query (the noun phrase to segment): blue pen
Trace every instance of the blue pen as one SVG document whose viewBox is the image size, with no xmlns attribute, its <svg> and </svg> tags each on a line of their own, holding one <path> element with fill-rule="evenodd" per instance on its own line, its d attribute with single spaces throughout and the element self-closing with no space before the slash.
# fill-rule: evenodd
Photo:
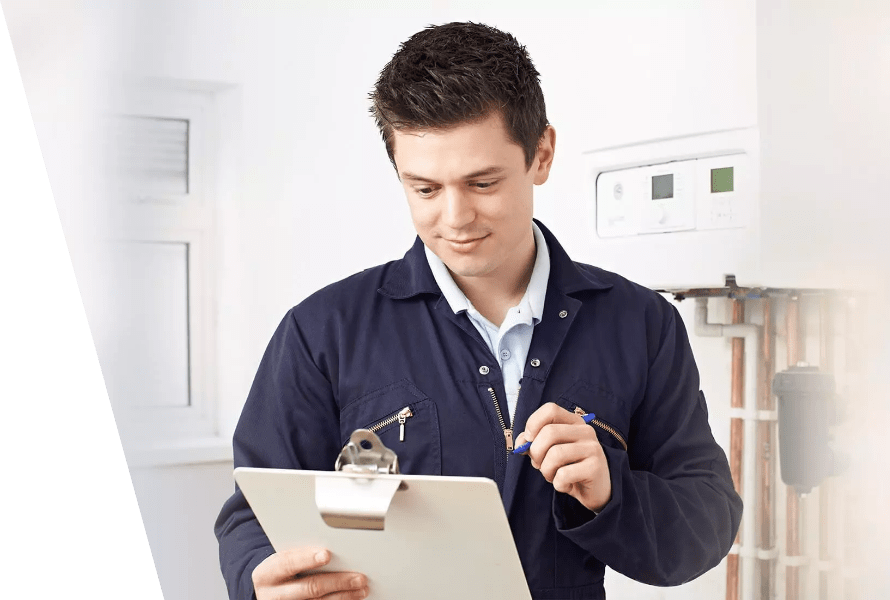
<svg viewBox="0 0 890 600">
<path fill-rule="evenodd" d="M 513 454 L 526 454 L 532 445 L 531 440 L 517 447 L 513 450 Z M 590 423 L 597 417 L 594 413 L 589 413 L 582 416 L 583 419 L 586 425 Z"/>
</svg>

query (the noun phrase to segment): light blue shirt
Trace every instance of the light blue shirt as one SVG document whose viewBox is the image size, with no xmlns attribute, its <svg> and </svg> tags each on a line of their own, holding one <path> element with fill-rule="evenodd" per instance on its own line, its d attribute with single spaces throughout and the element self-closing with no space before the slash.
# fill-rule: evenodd
<svg viewBox="0 0 890 600">
<path fill-rule="evenodd" d="M 432 251 L 425 247 L 425 253 L 434 277 L 447 302 L 455 314 L 465 311 L 498 362 L 503 373 L 509 413 L 512 422 L 520 390 L 520 382 L 532 339 L 533 327 L 539 323 L 542 317 L 550 268 L 550 259 L 546 241 L 537 225 L 532 223 L 536 245 L 536 257 L 531 277 L 524 295 L 517 305 L 509 309 L 500 328 L 479 313 L 456 284 L 444 263 Z"/>
</svg>

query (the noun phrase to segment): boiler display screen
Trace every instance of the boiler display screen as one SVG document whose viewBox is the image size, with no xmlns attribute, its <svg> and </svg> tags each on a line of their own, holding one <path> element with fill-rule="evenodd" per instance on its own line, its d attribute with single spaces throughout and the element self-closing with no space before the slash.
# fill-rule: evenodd
<svg viewBox="0 0 890 600">
<path fill-rule="evenodd" d="M 652 177 L 652 200 L 659 200 L 673 198 L 674 194 L 673 195 L 674 188 L 673 184 L 674 176 L 673 174 L 667 174 L 663 175 L 657 175 Z"/>
<path fill-rule="evenodd" d="M 711 169 L 711 193 L 715 193 L 730 192 L 734 191 L 734 167 L 726 167 L 722 168 Z"/>
</svg>

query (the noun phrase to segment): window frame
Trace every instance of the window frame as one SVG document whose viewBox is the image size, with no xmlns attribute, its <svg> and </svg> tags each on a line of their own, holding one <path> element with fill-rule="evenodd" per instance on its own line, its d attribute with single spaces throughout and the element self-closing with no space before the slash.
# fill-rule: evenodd
<svg viewBox="0 0 890 600">
<path fill-rule="evenodd" d="M 220 126 L 217 109 L 217 97 L 220 86 L 161 80 L 124 83 L 108 107 L 108 116 L 183 119 L 188 120 L 188 192 L 184 194 L 135 193 L 118 179 L 110 198 L 110 210 L 113 239 L 109 240 L 113 253 L 114 243 L 147 242 L 174 242 L 187 244 L 188 368 L 189 406 L 137 406 L 133 395 L 126 398 L 109 396 L 115 411 L 122 442 L 130 459 L 138 463 L 191 462 L 191 453 L 181 451 L 190 447 L 199 448 L 198 457 L 223 459 L 231 455 L 230 443 L 220 437 L 220 410 L 217 391 L 216 320 L 215 290 L 216 286 L 216 212 L 213 200 Z M 113 140 L 108 148 L 114 151 Z"/>
</svg>

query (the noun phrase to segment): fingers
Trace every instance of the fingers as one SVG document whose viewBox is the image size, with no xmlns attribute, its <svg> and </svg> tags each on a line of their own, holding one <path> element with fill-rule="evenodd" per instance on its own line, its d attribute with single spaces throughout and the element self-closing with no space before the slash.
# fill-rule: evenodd
<svg viewBox="0 0 890 600">
<path fill-rule="evenodd" d="M 342 572 L 333 572 L 329 573 L 318 573 L 300 577 L 286 584 L 277 586 L 275 590 L 275 598 L 296 600 L 311 599 L 338 600 L 358 600 L 367 597 L 369 591 L 367 579 L 364 575 Z M 256 600 L 262 600 L 259 591 Z"/>
<path fill-rule="evenodd" d="M 530 440 L 528 434 L 524 431 L 514 438 L 514 448 L 517 448 Z"/>
<path fill-rule="evenodd" d="M 555 490 L 573 496 L 586 507 L 594 511 L 600 511 L 611 498 L 611 483 L 608 465 L 604 452 L 596 436 L 596 431 L 579 418 L 575 418 L 571 424 L 549 422 L 540 428 L 528 452 L 531 465 L 540 471 L 545 480 L 551 483 Z M 517 436 L 517 440 L 521 443 L 521 436 Z M 572 417 L 578 417 L 562 410 Z"/>
<path fill-rule="evenodd" d="M 552 483 L 556 481 L 558 471 L 567 466 L 576 464 L 595 457 L 598 449 L 595 444 L 588 441 L 584 441 L 576 443 L 564 443 L 551 446 L 546 453 L 539 461 L 532 459 L 532 465 L 539 470 L 546 481 Z"/>
<path fill-rule="evenodd" d="M 571 495 L 587 508 L 597 513 L 601 512 L 611 499 L 612 489 L 608 467 L 605 459 L 599 460 L 593 457 L 588 457 L 581 461 L 561 466 L 555 472 L 551 483 L 556 491 Z"/>
<path fill-rule="evenodd" d="M 252 575 L 257 600 L 296 600 L 320 598 L 327 600 L 347 600 L 365 598 L 368 594 L 368 584 L 367 577 L 359 573 L 339 572 L 303 574 L 321 567 L 329 563 L 332 557 L 328 550 L 319 548 L 300 548 L 271 555 L 255 568 Z"/>
<path fill-rule="evenodd" d="M 552 477 L 548 480 L 553 484 L 553 489 L 564 494 L 572 494 L 579 495 L 582 493 L 580 489 L 575 489 L 575 487 L 584 488 L 589 487 L 592 483 L 598 479 L 597 467 L 594 461 L 587 459 L 586 460 L 574 463 L 563 465 L 554 470 Z"/>
<path fill-rule="evenodd" d="M 265 585 L 273 585 L 293 579 L 297 575 L 306 571 L 319 568 L 327 564 L 331 558 L 330 552 L 322 548 L 300 548 L 272 554 L 255 568 L 252 575 L 255 587 L 261 587 Z"/>
<path fill-rule="evenodd" d="M 575 423 L 573 424 L 549 424 L 542 428 L 535 437 L 528 453 L 534 467 L 539 468 L 554 446 L 566 444 L 575 444 L 586 441 L 598 445 L 595 432 L 589 425 Z M 585 447 L 585 451 L 589 452 L 593 450 L 593 445 Z"/>
<path fill-rule="evenodd" d="M 525 430 L 517 439 L 521 438 L 526 441 L 535 439 L 542 428 L 549 424 L 576 424 L 582 422 L 580 416 L 568 411 L 554 403 L 550 402 L 543 405 L 536 410 L 526 421 Z"/>
</svg>

